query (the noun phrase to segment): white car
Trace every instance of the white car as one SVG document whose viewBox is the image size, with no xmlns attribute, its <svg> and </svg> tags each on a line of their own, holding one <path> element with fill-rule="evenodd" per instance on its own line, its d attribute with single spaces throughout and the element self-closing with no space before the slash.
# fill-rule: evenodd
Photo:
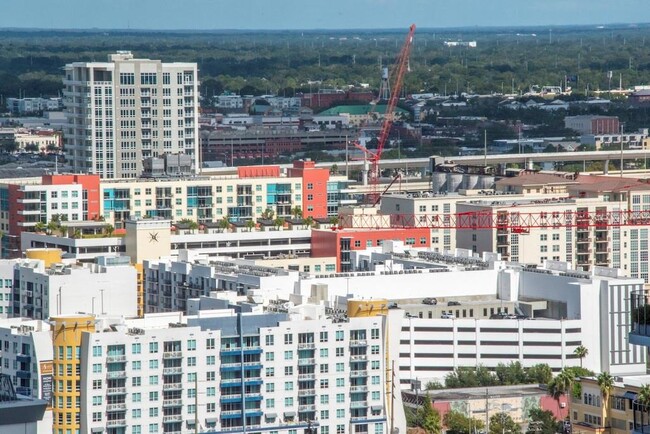
<svg viewBox="0 0 650 434">
<path fill-rule="evenodd" d="M 446 319 L 455 319 L 455 316 L 451 313 L 442 313 L 441 318 Z"/>
</svg>

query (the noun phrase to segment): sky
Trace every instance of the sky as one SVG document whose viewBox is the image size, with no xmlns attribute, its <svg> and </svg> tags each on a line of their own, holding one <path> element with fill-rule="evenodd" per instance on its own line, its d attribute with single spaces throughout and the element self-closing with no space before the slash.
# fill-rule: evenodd
<svg viewBox="0 0 650 434">
<path fill-rule="evenodd" d="M 505 26 L 570 25 L 625 23 L 650 23 L 650 10 L 647 0 L 228 0 L 4 0 L 0 12 L 0 28 L 105 29 L 210 30 L 233 29 L 390 29 L 407 28 L 412 22 L 422 28 Z"/>
</svg>

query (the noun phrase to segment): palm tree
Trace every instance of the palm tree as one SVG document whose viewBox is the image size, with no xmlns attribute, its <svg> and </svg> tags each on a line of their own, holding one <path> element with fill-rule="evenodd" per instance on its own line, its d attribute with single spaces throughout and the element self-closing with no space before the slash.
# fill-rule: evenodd
<svg viewBox="0 0 650 434">
<path fill-rule="evenodd" d="M 230 223 L 228 217 L 226 216 L 219 221 L 219 228 L 220 228 L 222 232 L 224 232 L 230 227 Z"/>
<path fill-rule="evenodd" d="M 305 226 L 312 227 L 314 224 L 314 220 L 312 216 L 309 216 L 303 219 L 303 223 Z"/>
<path fill-rule="evenodd" d="M 114 232 L 115 229 L 114 229 L 113 225 L 109 224 L 107 224 L 104 226 L 104 230 L 107 236 L 110 237 L 111 237 Z"/>
<path fill-rule="evenodd" d="M 245 225 L 249 232 L 251 232 L 253 228 L 254 229 L 256 225 L 254 221 L 252 220 L 247 220 L 245 223 Z"/>
<path fill-rule="evenodd" d="M 44 223 L 39 221 L 35 224 L 34 229 L 35 232 L 43 232 L 47 229 L 47 225 Z"/>
<path fill-rule="evenodd" d="M 574 392 L 575 374 L 572 369 L 568 368 L 564 368 L 552 381 L 554 393 L 559 394 L 557 399 L 559 402 L 559 395 L 565 394 L 567 401 L 567 408 L 569 420 L 571 420 L 571 401 L 574 396 Z"/>
<path fill-rule="evenodd" d="M 609 372 L 602 372 L 597 376 L 597 380 L 601 393 L 605 407 L 606 416 L 605 420 L 604 427 L 611 426 L 610 421 L 610 399 L 611 393 L 614 387 L 614 379 Z"/>
<path fill-rule="evenodd" d="M 301 208 L 300 206 L 296 206 L 292 208 L 291 211 L 292 216 L 296 219 L 302 217 L 303 213 Z"/>
<path fill-rule="evenodd" d="M 547 394 L 553 398 L 556 401 L 558 409 L 558 414 L 560 411 L 560 399 L 564 393 L 560 390 L 560 386 L 556 379 L 553 379 L 548 383 L 547 388 Z"/>
<path fill-rule="evenodd" d="M 278 230 L 282 227 L 284 226 L 285 220 L 284 218 L 280 217 L 279 217 L 275 219 L 273 223 L 276 228 L 276 230 Z"/>
<path fill-rule="evenodd" d="M 262 218 L 265 219 L 269 220 L 273 219 L 274 215 L 275 214 L 273 209 L 269 208 L 267 208 L 261 215 Z"/>
<path fill-rule="evenodd" d="M 331 225 L 333 226 L 337 226 L 339 223 L 339 217 L 337 216 L 331 216 L 329 220 Z"/>
<path fill-rule="evenodd" d="M 641 414 L 641 424 L 642 426 L 646 424 L 644 421 L 643 414 L 647 412 L 650 405 L 650 384 L 644 384 L 641 388 L 636 398 L 637 403 L 643 406 L 643 410 L 644 410 Z"/>
<path fill-rule="evenodd" d="M 582 345 L 580 345 L 574 350 L 574 354 L 580 359 L 580 366 L 582 369 L 583 365 L 583 358 L 585 358 L 588 354 L 589 353 L 587 348 Z"/>
</svg>

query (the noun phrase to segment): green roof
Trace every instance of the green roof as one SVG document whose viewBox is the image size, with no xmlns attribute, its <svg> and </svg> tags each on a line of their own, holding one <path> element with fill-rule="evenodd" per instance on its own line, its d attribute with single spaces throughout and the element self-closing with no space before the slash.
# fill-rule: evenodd
<svg viewBox="0 0 650 434">
<path fill-rule="evenodd" d="M 357 115 L 363 115 L 372 112 L 379 114 L 384 114 L 386 110 L 386 104 L 377 105 L 373 108 L 369 103 L 365 105 L 342 105 L 330 108 L 323 111 L 318 114 L 321 115 L 338 115 L 342 114 Z M 408 113 L 408 111 L 398 107 L 395 108 L 395 113 Z"/>
</svg>

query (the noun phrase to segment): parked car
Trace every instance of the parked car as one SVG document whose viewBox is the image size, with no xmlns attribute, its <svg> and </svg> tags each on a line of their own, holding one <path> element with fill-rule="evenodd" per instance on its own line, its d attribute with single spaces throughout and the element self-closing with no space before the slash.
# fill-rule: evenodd
<svg viewBox="0 0 650 434">
<path fill-rule="evenodd" d="M 436 305 L 437 303 L 437 299 L 435 298 L 426 298 L 422 300 L 422 303 L 428 305 Z"/>
<path fill-rule="evenodd" d="M 451 313 L 442 313 L 441 316 L 442 319 L 455 319 L 455 316 Z"/>
<path fill-rule="evenodd" d="M 447 306 L 460 306 L 461 304 L 460 302 L 456 301 L 448 301 Z"/>
</svg>

